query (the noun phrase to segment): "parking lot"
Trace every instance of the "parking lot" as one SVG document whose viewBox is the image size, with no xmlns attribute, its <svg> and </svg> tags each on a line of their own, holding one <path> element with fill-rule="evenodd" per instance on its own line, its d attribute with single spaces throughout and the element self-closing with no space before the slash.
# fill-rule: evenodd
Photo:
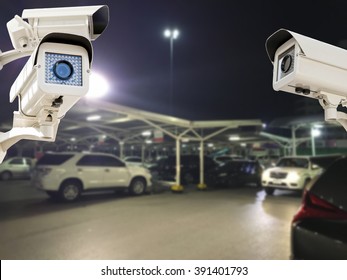
<svg viewBox="0 0 347 280">
<path fill-rule="evenodd" d="M 86 195 L 76 203 L 60 203 L 49 200 L 46 194 L 37 191 L 31 187 L 28 181 L 20 181 L 0 182 L 0 259 L 7 259 L 214 259 L 288 259 L 290 254 L 290 222 L 300 203 L 300 196 L 287 192 L 278 192 L 274 197 L 267 197 L 262 189 L 253 187 L 199 191 L 192 187 L 186 189 L 183 194 L 174 194 L 165 189 L 157 193 L 138 197 L 115 194 L 111 192 Z"/>
</svg>

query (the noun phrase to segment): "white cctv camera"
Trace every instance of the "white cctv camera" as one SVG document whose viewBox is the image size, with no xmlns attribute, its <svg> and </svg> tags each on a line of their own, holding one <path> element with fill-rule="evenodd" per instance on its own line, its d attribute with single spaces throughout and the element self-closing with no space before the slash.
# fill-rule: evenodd
<svg viewBox="0 0 347 280">
<path fill-rule="evenodd" d="M 11 87 L 10 96 L 10 103 L 18 97 L 19 111 L 14 112 L 13 127 L 10 131 L 0 134 L 0 164 L 2 161 L 8 148 L 20 140 L 25 139 L 48 141 L 54 141 L 60 120 L 75 103 L 88 92 L 93 52 L 91 42 L 100 36 L 108 24 L 108 6 L 92 6 L 84 7 L 41 9 L 24 10 L 22 18 L 15 16 L 7 25 L 14 50 L 3 53 L 0 52 L 0 71 L 5 64 L 24 56 L 31 56 Z M 27 18 L 28 22 L 22 20 Z"/>
<path fill-rule="evenodd" d="M 280 29 L 269 37 L 266 42 L 266 50 L 270 59 L 274 66 L 273 71 L 273 88 L 277 91 L 283 91 L 318 99 L 325 111 L 325 120 L 337 120 L 347 129 L 346 117 L 342 113 L 337 111 L 338 105 L 347 106 L 347 84 L 346 80 L 347 74 L 347 51 L 338 47 L 283 29 Z"/>
</svg>

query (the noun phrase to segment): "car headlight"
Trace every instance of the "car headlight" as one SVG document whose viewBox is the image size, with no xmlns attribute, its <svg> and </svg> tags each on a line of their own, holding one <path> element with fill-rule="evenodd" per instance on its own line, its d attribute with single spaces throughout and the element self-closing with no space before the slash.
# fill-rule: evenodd
<svg viewBox="0 0 347 280">
<path fill-rule="evenodd" d="M 265 170 L 264 172 L 263 170 L 262 177 L 263 178 L 269 178 L 270 174 L 270 171 L 269 170 Z"/>
<path fill-rule="evenodd" d="M 295 182 L 299 180 L 300 179 L 300 175 L 296 172 L 290 172 L 288 175 L 288 180 L 291 181 L 295 181 Z"/>
</svg>

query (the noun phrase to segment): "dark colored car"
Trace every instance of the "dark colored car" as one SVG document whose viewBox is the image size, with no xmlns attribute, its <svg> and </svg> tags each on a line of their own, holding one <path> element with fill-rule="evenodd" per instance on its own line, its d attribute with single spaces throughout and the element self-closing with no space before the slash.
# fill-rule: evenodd
<svg viewBox="0 0 347 280">
<path fill-rule="evenodd" d="M 181 155 L 180 159 L 181 167 L 181 183 L 186 184 L 195 183 L 199 183 L 200 167 L 200 160 L 199 155 Z M 155 166 L 149 168 L 154 178 L 160 180 L 171 181 L 175 181 L 176 173 L 176 156 L 171 156 L 159 160 Z M 204 159 L 204 168 L 205 180 L 207 176 L 208 177 L 210 172 L 218 165 L 212 158 L 205 156 Z"/>
<path fill-rule="evenodd" d="M 310 183 L 304 193 L 302 204 L 299 210 L 295 216 L 292 223 L 291 240 L 291 259 L 342 259 L 347 260 L 347 165 L 347 158 L 344 157 L 337 160 L 327 168 L 325 172 Z"/>
<path fill-rule="evenodd" d="M 209 179 L 212 181 L 208 184 L 210 185 L 226 187 L 241 186 L 252 184 L 257 186 L 261 186 L 261 177 L 263 170 L 263 168 L 258 161 L 254 160 L 233 160 L 219 166 L 214 169 L 213 174 Z"/>
</svg>

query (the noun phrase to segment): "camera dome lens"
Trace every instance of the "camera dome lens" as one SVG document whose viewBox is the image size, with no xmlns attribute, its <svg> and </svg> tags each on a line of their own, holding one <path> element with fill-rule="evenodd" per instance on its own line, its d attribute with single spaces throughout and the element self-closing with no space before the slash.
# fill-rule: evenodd
<svg viewBox="0 0 347 280">
<path fill-rule="evenodd" d="M 291 68 L 292 64 L 292 60 L 293 60 L 291 55 L 287 54 L 287 56 L 286 54 L 282 60 L 281 65 L 281 71 L 285 73 L 287 73 Z"/>
<path fill-rule="evenodd" d="M 57 78 L 61 79 L 62 80 L 66 80 L 70 78 L 73 73 L 73 67 L 70 62 L 64 60 L 56 62 L 53 68 L 53 71 Z"/>
</svg>

